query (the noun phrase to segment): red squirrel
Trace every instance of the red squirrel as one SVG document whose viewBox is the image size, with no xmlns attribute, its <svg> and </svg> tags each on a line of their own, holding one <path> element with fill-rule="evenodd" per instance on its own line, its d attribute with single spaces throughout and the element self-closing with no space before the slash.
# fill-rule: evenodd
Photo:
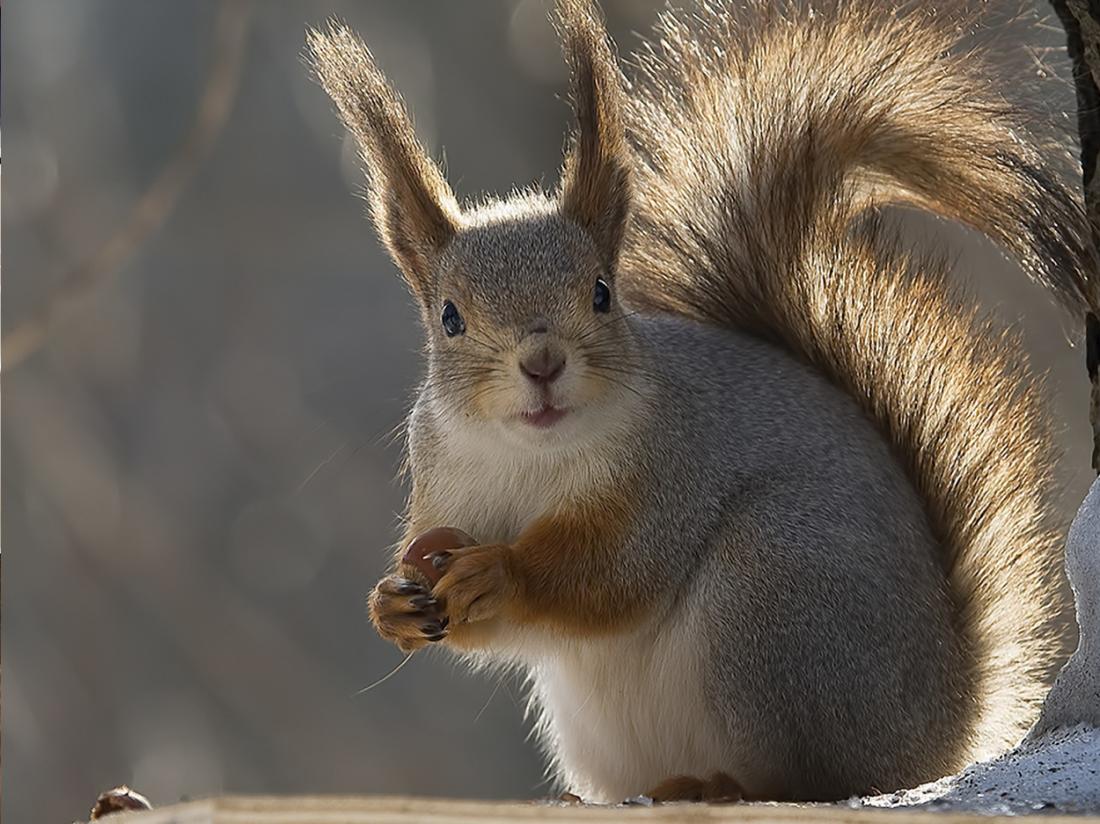
<svg viewBox="0 0 1100 824">
<path fill-rule="evenodd" d="M 530 188 L 497 200 L 460 204 L 415 135 L 404 105 L 357 37 L 340 25 L 310 35 L 313 67 L 360 147 L 373 222 L 418 305 L 427 341 L 427 374 L 406 427 L 411 494 L 393 570 L 370 595 L 377 631 L 407 652 L 438 645 L 478 663 L 514 667 L 527 674 L 538 734 L 562 787 L 591 800 L 615 801 L 644 792 L 660 800 L 730 797 L 814 801 L 914 786 L 1013 744 L 1030 724 L 1065 646 L 1056 626 L 1066 613 L 1050 470 L 1056 454 L 1044 400 L 1017 339 L 974 310 L 939 257 L 907 248 L 875 208 L 901 202 L 965 224 L 997 241 L 1068 308 L 1097 303 L 1082 207 L 1044 155 L 1025 118 L 994 93 L 982 54 L 959 47 L 959 21 L 917 5 L 896 13 L 873 3 L 708 2 L 689 12 L 666 12 L 626 79 L 597 7 L 586 0 L 560 0 L 555 13 L 572 82 L 576 127 L 557 189 Z M 404 554 L 415 536 L 442 526 L 473 536 L 432 553 L 430 571 Z"/>
</svg>

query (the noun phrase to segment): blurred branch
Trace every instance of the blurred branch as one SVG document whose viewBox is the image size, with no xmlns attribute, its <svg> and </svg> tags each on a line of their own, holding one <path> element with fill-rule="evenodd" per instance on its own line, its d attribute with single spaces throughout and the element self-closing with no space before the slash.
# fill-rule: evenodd
<svg viewBox="0 0 1100 824">
<path fill-rule="evenodd" d="M 1068 52 L 1073 64 L 1073 75 L 1076 92 L 1085 201 L 1094 243 L 1100 248 L 1100 179 L 1095 175 L 1100 157 L 1100 43 L 1100 0 L 1050 0 L 1066 31 Z M 1092 466 L 1100 475 L 1100 322 L 1095 307 L 1086 316 L 1086 350 L 1087 370 L 1092 385 L 1090 415 L 1093 434 Z M 1100 273 L 1093 272 L 1092 277 L 1100 277 Z"/>
<path fill-rule="evenodd" d="M 125 220 L 101 246 L 69 272 L 41 308 L 15 325 L 2 339 L 2 369 L 11 370 L 44 344 L 54 323 L 78 307 L 83 300 L 106 282 L 167 219 L 189 182 L 214 145 L 232 110 L 238 89 L 252 13 L 252 0 L 223 0 L 213 27 L 214 52 L 205 85 L 200 95 L 191 127 L 179 147 L 134 206 Z"/>
</svg>

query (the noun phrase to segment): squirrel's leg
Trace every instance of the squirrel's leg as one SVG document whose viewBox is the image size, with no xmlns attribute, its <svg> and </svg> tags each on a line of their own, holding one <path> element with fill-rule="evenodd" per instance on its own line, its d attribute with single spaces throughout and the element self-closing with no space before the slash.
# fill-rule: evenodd
<svg viewBox="0 0 1100 824">
<path fill-rule="evenodd" d="M 728 774 L 721 772 L 714 772 L 707 780 L 691 776 L 677 776 L 663 781 L 644 795 L 658 803 L 682 801 L 705 802 L 731 802 L 741 800 L 744 796 L 741 786 Z"/>
<path fill-rule="evenodd" d="M 478 633 L 465 633 L 464 626 L 499 618 L 517 624 L 539 624 L 575 635 L 602 634 L 622 629 L 646 613 L 656 587 L 646 585 L 646 575 L 624 557 L 630 513 L 621 496 L 596 502 L 590 499 L 584 507 L 539 518 L 512 543 L 468 547 L 441 553 L 436 564 L 444 573 L 431 593 L 443 604 L 450 621 L 449 634 L 463 647 L 463 634 L 472 642 Z"/>
</svg>

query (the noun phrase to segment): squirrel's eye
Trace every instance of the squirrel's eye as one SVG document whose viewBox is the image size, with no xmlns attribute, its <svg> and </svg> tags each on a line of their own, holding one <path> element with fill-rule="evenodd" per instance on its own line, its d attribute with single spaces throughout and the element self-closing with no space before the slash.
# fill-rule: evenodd
<svg viewBox="0 0 1100 824">
<path fill-rule="evenodd" d="M 596 312 L 607 313 L 611 307 L 611 293 L 608 284 L 602 279 L 597 279 L 595 286 L 593 301 L 593 307 Z"/>
<path fill-rule="evenodd" d="M 443 306 L 441 321 L 446 334 L 451 337 L 465 333 L 465 323 L 457 309 L 452 302 L 446 301 Z"/>
</svg>

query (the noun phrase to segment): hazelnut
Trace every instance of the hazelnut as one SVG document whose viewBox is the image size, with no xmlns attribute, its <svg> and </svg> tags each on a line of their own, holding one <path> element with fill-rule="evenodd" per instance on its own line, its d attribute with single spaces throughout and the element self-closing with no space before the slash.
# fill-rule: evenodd
<svg viewBox="0 0 1100 824">
<path fill-rule="evenodd" d="M 412 566 L 422 574 L 433 587 L 443 575 L 435 566 L 429 556 L 442 551 L 476 545 L 478 542 L 468 534 L 456 528 L 448 527 L 438 527 L 426 531 L 416 536 L 410 543 L 402 559 L 402 563 Z"/>
</svg>

